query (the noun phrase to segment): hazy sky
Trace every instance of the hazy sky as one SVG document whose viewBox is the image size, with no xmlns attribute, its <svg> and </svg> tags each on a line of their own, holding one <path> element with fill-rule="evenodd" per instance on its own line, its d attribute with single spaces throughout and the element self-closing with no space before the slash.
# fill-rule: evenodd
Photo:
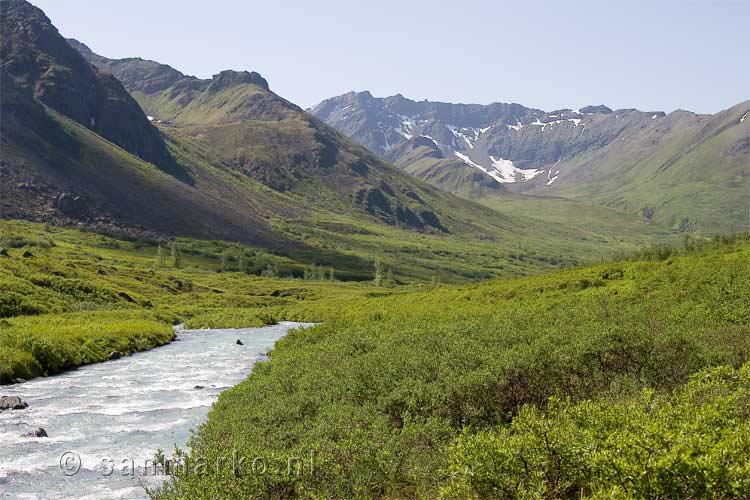
<svg viewBox="0 0 750 500">
<path fill-rule="evenodd" d="M 523 1 L 321 0 L 216 0 L 199 2 L 187 0 L 31 0 L 44 10 L 64 36 L 77 38 L 102 55 L 113 58 L 138 56 L 169 64 L 185 73 L 207 78 L 223 69 L 254 69 L 267 78 L 274 91 L 306 108 L 325 98 L 355 90 L 369 90 L 378 97 L 400 93 L 410 98 L 474 103 L 515 102 L 548 110 L 602 103 L 614 108 L 631 107 L 647 110 L 687 109 L 700 112 L 715 112 L 750 98 L 750 0 L 655 1 Z"/>
</svg>

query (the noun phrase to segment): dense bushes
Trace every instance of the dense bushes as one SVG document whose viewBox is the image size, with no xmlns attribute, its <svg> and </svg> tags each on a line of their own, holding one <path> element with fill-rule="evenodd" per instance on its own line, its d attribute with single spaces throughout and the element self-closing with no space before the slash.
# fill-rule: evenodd
<svg viewBox="0 0 750 500">
<path fill-rule="evenodd" d="M 694 385 L 670 399 L 669 392 L 686 383 L 691 374 L 714 365 L 742 366 L 750 354 L 750 247 L 742 239 L 725 244 L 717 243 L 694 253 L 672 255 L 662 260 L 624 261 L 531 278 L 376 297 L 347 304 L 316 328 L 294 332 L 277 343 L 270 364 L 258 369 L 243 383 L 223 394 L 191 444 L 191 455 L 212 463 L 232 449 L 249 456 L 305 456 L 315 451 L 315 473 L 290 477 L 280 468 L 264 474 L 207 474 L 181 477 L 165 498 L 210 498 L 212 494 L 235 498 L 288 498 L 294 496 L 346 498 L 435 498 L 441 494 L 541 498 L 606 495 L 679 497 L 682 491 L 701 496 L 702 486 L 730 497 L 744 486 L 736 481 L 745 469 L 730 469 L 729 463 L 750 457 L 742 440 L 721 450 L 725 439 L 742 439 L 750 418 L 741 403 L 723 416 L 714 415 L 709 397 L 690 414 L 685 408 L 703 401 Z M 559 455 L 569 462 L 564 471 L 555 472 L 557 456 L 546 459 L 539 441 L 529 449 L 526 466 L 517 452 L 539 427 L 559 441 Z M 505 466 L 474 485 L 471 471 L 461 478 L 462 467 L 474 467 L 496 456 Z M 705 469 L 704 477 L 684 468 L 690 458 L 704 455 L 718 464 Z M 641 436 L 645 447 L 668 443 L 656 452 L 662 465 L 652 465 L 633 443 Z M 718 393 L 715 406 L 720 410 L 736 398 Z M 635 474 L 634 482 L 613 476 L 621 459 L 624 476 Z M 650 388 L 653 405 L 637 394 Z M 498 440 L 509 438 L 512 444 L 497 451 Z M 732 372 L 719 371 L 721 380 L 732 381 Z M 701 434 L 705 426 L 716 430 Z"/>
<path fill-rule="evenodd" d="M 180 239 L 179 266 L 173 259 L 160 258 L 155 242 L 116 240 L 93 233 L 15 221 L 0 221 L 2 240 L 11 250 L 0 255 L 0 319 L 7 318 L 0 328 L 0 384 L 18 378 L 28 378 L 106 359 L 112 351 L 127 353 L 159 345 L 171 339 L 171 323 L 184 322 L 190 328 L 263 326 L 281 319 L 320 320 L 323 313 L 317 306 L 320 302 L 334 303 L 379 290 L 369 284 L 267 279 L 225 269 L 217 265 L 220 256 L 228 249 L 235 253 L 241 250 L 259 262 L 281 266 L 291 263 L 302 268 L 302 264 L 261 251 L 253 251 L 238 244 Z M 22 256 L 31 245 L 34 257 Z"/>
<path fill-rule="evenodd" d="M 40 375 L 57 373 L 63 370 L 86 364 L 107 360 L 113 351 L 123 355 L 148 349 L 164 344 L 174 337 L 174 333 L 170 325 L 151 319 L 145 312 L 132 311 L 96 311 L 58 315 L 45 315 L 4 319 L 0 325 L 0 383 L 8 383 L 17 377 L 30 378 Z"/>
<path fill-rule="evenodd" d="M 28 297 L 22 295 L 14 291 L 8 290 L 4 290 L 0 298 L 0 318 L 4 318 L 14 316 L 39 314 L 46 311 L 46 307 L 42 304 L 36 303 Z"/>
<path fill-rule="evenodd" d="M 444 498 L 468 499 L 565 498 L 700 498 L 750 499 L 750 368 L 747 364 L 742 369 L 719 368 L 695 375 L 689 383 L 671 395 L 660 395 L 650 389 L 623 401 L 607 400 L 574 404 L 553 399 L 545 411 L 525 406 L 509 427 L 476 433 L 464 432 L 450 448 L 449 482 L 442 492 Z"/>
<path fill-rule="evenodd" d="M 193 442 L 190 456 L 212 463 L 234 451 L 247 458 L 264 457 L 270 462 L 264 474 L 212 472 L 180 478 L 163 496 L 170 498 L 288 498 L 294 496 L 329 498 L 476 496 L 605 496 L 734 495 L 741 491 L 748 412 L 742 409 L 742 393 L 707 392 L 705 408 L 698 389 L 679 389 L 697 371 L 717 365 L 738 367 L 750 360 L 750 251 L 746 236 L 687 246 L 685 251 L 655 250 L 621 261 L 534 277 L 461 286 L 425 286 L 378 288 L 370 284 L 265 279 L 237 272 L 217 272 L 216 261 L 185 251 L 181 267 L 155 265 L 154 249 L 123 241 L 115 245 L 101 245 L 102 237 L 55 228 L 55 246 L 37 246 L 33 258 L 18 258 L 19 249 L 0 261 L 0 312 L 12 318 L 0 322 L 0 379 L 25 378 L 105 359 L 113 352 L 132 352 L 164 343 L 173 335 L 168 323 L 186 320 L 190 327 L 247 326 L 281 320 L 325 321 L 320 327 L 291 333 L 276 345 L 272 363 L 257 364 L 252 377 L 223 394 Z M 289 475 L 286 463 L 298 456 L 315 464 Z M 651 448 L 659 460 L 655 465 L 638 453 L 638 443 Z M 732 371 L 719 371 L 705 377 L 731 385 Z M 702 477 L 686 464 L 692 456 L 706 467 Z M 555 437 L 555 453 L 548 451 L 542 435 Z M 622 463 L 623 478 L 611 473 Z M 529 475 L 520 456 L 534 467 Z"/>
<path fill-rule="evenodd" d="M 215 328 L 238 328 L 257 327 L 275 324 L 277 320 L 270 311 L 260 311 L 256 309 L 222 308 L 223 309 L 213 310 L 198 313 L 189 318 L 184 324 L 185 328 L 192 329 Z"/>
</svg>

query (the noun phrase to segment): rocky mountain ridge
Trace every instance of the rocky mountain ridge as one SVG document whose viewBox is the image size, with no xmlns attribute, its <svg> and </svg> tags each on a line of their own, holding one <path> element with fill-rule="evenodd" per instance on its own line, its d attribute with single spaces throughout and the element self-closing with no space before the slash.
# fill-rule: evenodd
<svg viewBox="0 0 750 500">
<path fill-rule="evenodd" d="M 602 105 L 584 107 L 578 110 L 564 109 L 547 112 L 517 104 L 493 103 L 488 105 L 462 104 L 410 100 L 400 95 L 378 99 L 365 92 L 351 93 L 326 100 L 312 108 L 310 112 L 387 159 L 404 166 L 403 156 L 421 148 L 432 150 L 431 156 L 438 159 L 458 160 L 465 165 L 478 170 L 501 184 L 531 182 L 552 185 L 557 178 L 555 164 L 562 160 L 608 144 L 629 131 L 648 126 L 667 116 L 664 112 L 642 112 L 634 109 L 614 110 Z"/>
<path fill-rule="evenodd" d="M 750 128 L 750 102 L 744 102 L 715 115 L 704 115 L 681 110 L 669 113 L 631 109 L 613 110 L 603 105 L 547 112 L 514 104 L 471 105 L 409 100 L 400 95 L 377 99 L 368 92 L 353 92 L 323 101 L 309 111 L 328 123 L 412 174 L 450 191 L 472 198 L 495 195 L 509 191 L 544 196 L 561 196 L 581 202 L 595 203 L 624 210 L 682 231 L 730 232 L 747 228 L 747 205 Z M 702 205 L 695 205 L 696 198 L 704 200 Z"/>
</svg>

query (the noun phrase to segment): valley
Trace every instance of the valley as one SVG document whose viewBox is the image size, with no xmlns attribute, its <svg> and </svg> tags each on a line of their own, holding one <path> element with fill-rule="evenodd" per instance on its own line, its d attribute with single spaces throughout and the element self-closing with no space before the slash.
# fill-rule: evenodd
<svg viewBox="0 0 750 500">
<path fill-rule="evenodd" d="M 273 5 L 232 5 L 231 17 L 247 21 L 239 35 L 216 31 L 186 60 L 183 42 L 159 41 L 158 62 L 138 53 L 137 33 L 163 5 L 154 3 L 137 26 L 123 24 L 115 45 L 104 44 L 99 31 L 69 28 L 25 0 L 0 0 L 0 438 L 0 498 L 275 499 L 459 499 L 750 498 L 750 100 L 710 113 L 626 108 L 595 104 L 547 111 L 517 103 L 461 104 L 349 91 L 305 109 L 283 96 L 290 83 L 279 77 L 279 58 L 295 69 L 293 92 L 312 91 L 324 76 L 351 83 L 399 57 L 371 57 L 360 75 L 342 65 L 355 38 L 368 39 L 373 24 L 326 49 L 318 18 L 285 11 L 285 22 L 259 14 Z M 398 88 L 430 54 L 411 49 L 407 70 L 382 72 L 371 88 Z M 156 476 L 136 467 L 130 475 L 107 475 L 101 461 L 115 457 L 161 466 Z M 514 53 L 503 51 L 503 61 L 486 51 L 486 68 L 504 71 L 497 98 L 512 84 Z M 159 29 L 201 11 L 201 29 L 216 21 L 217 6 L 185 7 Z M 232 51 L 267 25 L 279 26 L 276 33 L 240 54 Z M 70 9 L 87 22 L 104 14 L 71 2 Z M 482 82 L 465 82 L 445 95 L 461 95 Z M 215 68 L 227 53 L 240 69 Z M 404 30 L 397 16 L 379 29 Z M 446 57 L 432 78 L 447 78 Z M 347 90 L 336 80 L 323 96 Z M 182 71 L 181 66 L 204 69 L 201 78 Z M 230 470 L 218 466 L 230 456 L 239 461 Z M 460 37 L 443 35 L 452 45 L 465 43 Z"/>
</svg>

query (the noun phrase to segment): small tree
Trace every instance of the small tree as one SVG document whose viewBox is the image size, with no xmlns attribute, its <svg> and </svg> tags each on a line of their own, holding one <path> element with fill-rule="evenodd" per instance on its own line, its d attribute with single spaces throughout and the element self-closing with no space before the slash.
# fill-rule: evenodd
<svg viewBox="0 0 750 500">
<path fill-rule="evenodd" d="M 374 265 L 374 277 L 373 281 L 376 286 L 382 286 L 383 282 L 383 267 L 381 259 L 376 259 Z"/>
<path fill-rule="evenodd" d="M 171 254 L 172 264 L 174 268 L 182 268 L 182 257 L 176 240 L 171 242 Z"/>
<path fill-rule="evenodd" d="M 261 275 L 262 277 L 273 278 L 277 277 L 278 273 L 278 269 L 273 265 L 269 263 L 266 268 L 262 271 Z"/>
<path fill-rule="evenodd" d="M 247 256 L 244 252 L 241 252 L 239 256 L 239 270 L 246 274 L 250 274 L 252 269 L 252 262 Z"/>
<path fill-rule="evenodd" d="M 166 263 L 166 253 L 160 242 L 159 242 L 157 247 L 157 251 L 155 261 L 155 267 L 160 268 L 165 267 Z"/>
<path fill-rule="evenodd" d="M 313 277 L 314 270 L 314 265 L 310 265 L 312 266 L 306 266 L 303 273 L 303 279 L 306 280 L 311 280 Z"/>
</svg>

